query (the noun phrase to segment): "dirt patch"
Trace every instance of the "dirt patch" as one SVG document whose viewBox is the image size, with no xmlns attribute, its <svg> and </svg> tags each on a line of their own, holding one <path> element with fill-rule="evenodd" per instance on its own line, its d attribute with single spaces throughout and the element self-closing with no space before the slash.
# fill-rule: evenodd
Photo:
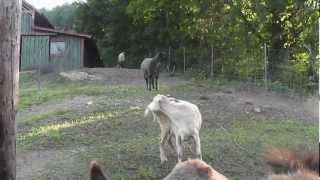
<svg viewBox="0 0 320 180">
<path fill-rule="evenodd" d="M 84 69 L 73 71 L 69 71 L 61 73 L 59 74 L 62 76 L 68 79 L 73 81 L 82 80 L 97 81 L 104 82 L 108 85 L 122 84 L 133 85 L 144 85 L 145 81 L 142 74 L 141 70 L 137 69 L 115 68 L 84 68 Z M 170 74 L 162 72 L 159 79 L 159 83 L 161 86 L 161 83 L 176 84 L 176 83 L 181 84 L 187 83 L 187 81 L 182 80 L 175 77 L 170 77 Z"/>
<path fill-rule="evenodd" d="M 60 74 L 61 76 L 66 78 L 72 81 L 86 80 L 90 80 L 92 81 L 96 80 L 100 80 L 104 79 L 100 76 L 96 75 L 91 75 L 86 72 L 76 71 L 70 71 L 68 72 L 61 72 Z"/>
<path fill-rule="evenodd" d="M 48 150 L 43 150 L 41 151 L 25 152 L 17 153 L 17 179 L 33 179 L 40 176 L 50 170 L 49 165 L 51 165 L 54 163 L 62 162 L 66 156 L 66 152 L 62 151 Z M 68 161 L 72 162 L 72 160 L 69 156 Z"/>
<path fill-rule="evenodd" d="M 75 97 L 71 97 L 58 100 L 50 101 L 40 105 L 31 106 L 31 107 L 25 109 L 21 109 L 18 113 L 18 118 L 27 113 L 27 114 L 31 115 L 33 114 L 47 112 L 51 112 L 69 109 L 85 109 L 90 106 L 91 103 L 90 102 L 94 101 L 96 97 L 88 96 L 77 96 Z"/>
<path fill-rule="evenodd" d="M 262 88 L 257 88 L 247 89 L 232 87 L 225 87 L 222 91 L 212 92 L 205 88 L 199 88 L 197 92 L 193 92 L 190 94 L 186 94 L 182 96 L 178 94 L 176 95 L 181 97 L 179 98 L 190 99 L 194 99 L 193 101 L 203 107 L 202 109 L 209 112 L 215 113 L 222 112 L 227 112 L 236 114 L 243 113 L 255 115 L 264 117 L 268 119 L 291 120 L 299 120 L 311 122 L 317 122 L 318 118 L 319 109 L 318 108 L 318 101 L 317 97 L 313 96 L 309 97 L 293 96 L 289 96 L 285 94 L 269 91 Z"/>
<path fill-rule="evenodd" d="M 275 119 L 298 119 L 302 120 L 315 122 L 317 119 L 317 113 L 315 109 L 316 105 L 315 103 L 315 98 L 293 97 L 287 96 L 283 94 L 274 92 L 266 91 L 262 89 L 258 92 L 254 91 L 242 91 L 237 93 L 238 99 L 237 104 L 247 105 L 251 112 L 264 113 L 268 118 Z M 260 112 L 257 112 L 257 109 L 260 109 Z"/>
</svg>

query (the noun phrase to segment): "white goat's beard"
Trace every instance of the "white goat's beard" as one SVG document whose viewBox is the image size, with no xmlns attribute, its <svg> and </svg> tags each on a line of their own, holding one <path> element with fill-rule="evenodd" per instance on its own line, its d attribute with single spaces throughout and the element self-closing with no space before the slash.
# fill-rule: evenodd
<svg viewBox="0 0 320 180">
<path fill-rule="evenodd" d="M 148 110 L 149 108 L 149 110 L 154 112 L 161 111 L 161 108 L 159 104 L 155 102 L 151 102 L 147 107 Z"/>
<path fill-rule="evenodd" d="M 151 111 L 152 114 L 154 119 L 153 119 L 154 121 L 157 120 L 157 115 L 161 114 L 160 113 L 160 109 L 159 105 L 155 104 L 157 103 L 151 102 L 147 107 L 145 110 L 144 115 L 144 117 L 147 117 Z"/>
<path fill-rule="evenodd" d="M 147 117 L 150 111 L 148 107 L 145 109 L 144 116 L 145 117 Z"/>
</svg>

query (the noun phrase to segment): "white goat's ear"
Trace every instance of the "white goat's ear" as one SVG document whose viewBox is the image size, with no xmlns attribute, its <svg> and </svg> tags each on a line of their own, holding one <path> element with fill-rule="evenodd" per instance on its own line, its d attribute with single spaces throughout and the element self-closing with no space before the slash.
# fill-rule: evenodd
<svg viewBox="0 0 320 180">
<path fill-rule="evenodd" d="M 164 100 L 164 96 L 161 96 L 161 98 L 159 98 L 158 102 L 159 104 L 160 109 L 161 107 L 161 105 Z"/>
</svg>

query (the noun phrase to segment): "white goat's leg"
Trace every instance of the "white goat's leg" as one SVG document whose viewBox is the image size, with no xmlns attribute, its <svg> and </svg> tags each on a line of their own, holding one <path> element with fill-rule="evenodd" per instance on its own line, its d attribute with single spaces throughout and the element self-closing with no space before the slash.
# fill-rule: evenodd
<svg viewBox="0 0 320 180">
<path fill-rule="evenodd" d="M 182 146 L 182 141 L 181 136 L 177 135 L 176 135 L 176 149 L 178 158 L 178 162 L 182 162 L 183 151 Z"/>
<path fill-rule="evenodd" d="M 167 138 L 168 134 L 169 131 L 167 129 L 163 128 L 161 128 L 161 133 L 160 142 L 159 147 L 160 145 L 160 157 L 161 163 L 164 163 L 165 161 L 169 161 L 168 160 L 165 153 L 164 148 L 165 142 Z"/>
<path fill-rule="evenodd" d="M 175 137 L 173 133 L 171 132 L 173 131 L 169 131 L 168 138 L 168 143 L 172 151 L 175 151 L 175 148 L 173 143 L 175 142 Z"/>
<path fill-rule="evenodd" d="M 193 137 L 195 141 L 196 150 L 196 154 L 198 159 L 202 160 L 201 145 L 199 135 L 199 133 L 195 133 L 197 134 L 193 135 Z"/>
</svg>

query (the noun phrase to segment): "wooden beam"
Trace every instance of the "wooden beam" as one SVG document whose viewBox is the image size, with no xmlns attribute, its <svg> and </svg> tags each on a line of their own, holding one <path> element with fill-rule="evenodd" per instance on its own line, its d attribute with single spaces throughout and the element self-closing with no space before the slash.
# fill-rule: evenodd
<svg viewBox="0 0 320 180">
<path fill-rule="evenodd" d="M 0 29 L 0 96 L 0 180 L 16 180 L 16 131 L 15 118 L 17 110 L 17 92 L 18 90 L 19 66 L 20 32 L 21 12 L 21 0 L 0 0 L 0 20 L 1 24 Z"/>
</svg>

